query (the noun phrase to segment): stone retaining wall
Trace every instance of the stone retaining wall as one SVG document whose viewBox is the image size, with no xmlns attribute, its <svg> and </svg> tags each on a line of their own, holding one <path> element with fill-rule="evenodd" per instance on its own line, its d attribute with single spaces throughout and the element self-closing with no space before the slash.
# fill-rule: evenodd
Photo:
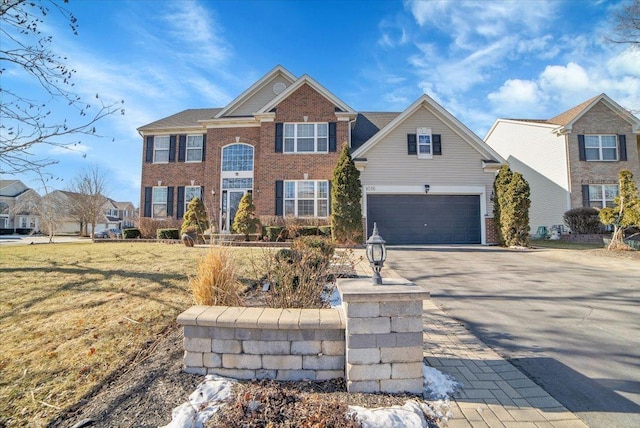
<svg viewBox="0 0 640 428">
<path fill-rule="evenodd" d="M 177 323 L 184 326 L 185 372 L 199 374 L 212 374 L 239 379 L 320 380 L 343 378 L 345 374 L 345 318 L 338 309 L 295 309 L 249 308 L 218 306 L 194 306 L 178 316 Z"/>
</svg>

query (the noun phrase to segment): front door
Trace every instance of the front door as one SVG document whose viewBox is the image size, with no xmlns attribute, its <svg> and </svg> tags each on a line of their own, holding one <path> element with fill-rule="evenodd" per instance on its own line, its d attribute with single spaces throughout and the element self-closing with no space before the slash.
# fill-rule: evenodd
<svg viewBox="0 0 640 428">
<path fill-rule="evenodd" d="M 232 227 L 233 223 L 240 201 L 245 193 L 245 190 L 240 191 L 236 190 L 224 190 L 222 198 L 222 233 L 232 233 Z"/>
</svg>

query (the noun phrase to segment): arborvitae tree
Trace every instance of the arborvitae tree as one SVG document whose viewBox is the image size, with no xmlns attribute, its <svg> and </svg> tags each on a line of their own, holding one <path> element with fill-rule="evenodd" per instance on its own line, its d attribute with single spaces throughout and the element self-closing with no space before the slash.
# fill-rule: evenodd
<svg viewBox="0 0 640 428">
<path fill-rule="evenodd" d="M 249 234 L 255 233 L 259 224 L 259 220 L 255 216 L 255 207 L 252 200 L 251 194 L 245 193 L 240 202 L 236 213 L 232 227 L 234 232 L 246 235 L 245 236 L 245 240 L 249 240 Z"/>
<path fill-rule="evenodd" d="M 640 227 L 640 200 L 638 196 L 638 191 L 633 180 L 633 174 L 628 170 L 621 170 L 619 173 L 619 191 L 618 195 L 614 200 L 615 208 L 605 207 L 600 212 L 600 219 L 603 224 L 614 226 L 614 231 L 608 249 L 626 248 L 627 247 L 624 243 L 624 230 L 632 226 Z"/>
<path fill-rule="evenodd" d="M 349 146 L 345 144 L 333 172 L 332 186 L 331 190 L 332 212 L 331 218 L 332 232 L 333 239 L 340 242 L 346 242 L 361 243 L 363 239 L 362 212 L 361 207 L 361 185 L 359 177 L 360 173 L 356 167 L 351 156 Z"/>
<path fill-rule="evenodd" d="M 194 197 L 189 203 L 187 207 L 187 211 L 184 215 L 184 220 L 181 229 L 181 234 L 190 232 L 194 232 L 199 236 L 199 240 L 203 240 L 202 236 L 209 227 L 209 223 L 205 205 L 201 199 Z"/>
<path fill-rule="evenodd" d="M 501 205 L 501 216 L 502 228 L 501 232 L 504 238 L 505 245 L 510 246 L 521 246 L 525 247 L 529 245 L 529 219 L 530 197 L 530 188 L 528 183 L 520 173 L 515 171 L 504 195 L 505 205 Z"/>
<path fill-rule="evenodd" d="M 513 174 L 507 165 L 503 165 L 495 177 L 493 187 L 494 198 L 493 203 L 493 213 L 494 215 L 493 220 L 496 237 L 499 245 L 503 246 L 505 245 L 504 238 L 501 232 L 501 205 L 505 203 L 504 200 L 505 195 L 508 185 L 512 179 Z"/>
</svg>

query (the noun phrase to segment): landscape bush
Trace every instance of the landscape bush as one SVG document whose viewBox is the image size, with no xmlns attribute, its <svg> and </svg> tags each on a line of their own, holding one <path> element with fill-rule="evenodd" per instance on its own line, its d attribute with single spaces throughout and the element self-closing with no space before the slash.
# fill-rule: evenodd
<svg viewBox="0 0 640 428">
<path fill-rule="evenodd" d="M 157 239 L 157 229 L 180 228 L 181 222 L 178 220 L 173 218 L 163 219 L 162 220 L 151 218 L 145 217 L 141 217 L 138 222 L 138 228 L 141 233 L 141 237 L 147 239 Z"/>
<path fill-rule="evenodd" d="M 602 224 L 599 217 L 599 212 L 597 209 L 590 207 L 579 207 L 566 211 L 563 216 L 564 223 L 571 229 L 572 233 L 581 234 L 594 234 L 601 233 L 603 225 Z"/>
<path fill-rule="evenodd" d="M 264 259 L 259 265 L 261 270 L 264 274 L 263 280 L 267 282 L 271 289 L 266 299 L 266 303 L 271 307 L 284 308 L 323 308 L 322 294 L 325 289 L 325 285 L 331 276 L 330 267 L 336 248 L 330 239 L 319 237 L 303 237 L 294 240 L 291 249 L 282 249 L 275 253 L 264 253 Z"/>
<path fill-rule="evenodd" d="M 180 239 L 180 233 L 179 229 L 175 228 L 170 228 L 166 229 L 158 229 L 157 232 L 157 239 L 173 239 L 177 240 Z"/>
<path fill-rule="evenodd" d="M 136 239 L 141 238 L 141 231 L 137 228 L 125 228 L 127 229 L 123 229 L 122 234 L 123 232 L 123 239 Z"/>
<path fill-rule="evenodd" d="M 242 286 L 239 281 L 238 264 L 233 252 L 229 247 L 219 246 L 212 246 L 208 253 L 198 262 L 198 267 L 196 275 L 189 279 L 189 285 L 194 297 L 195 303 L 199 305 L 240 306 L 243 304 L 242 298 L 240 292 Z"/>
</svg>

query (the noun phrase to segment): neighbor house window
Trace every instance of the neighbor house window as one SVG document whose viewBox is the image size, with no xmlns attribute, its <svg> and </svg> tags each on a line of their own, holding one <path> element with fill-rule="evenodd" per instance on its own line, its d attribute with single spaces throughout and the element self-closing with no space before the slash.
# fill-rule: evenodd
<svg viewBox="0 0 640 428">
<path fill-rule="evenodd" d="M 284 153 L 313 153 L 315 152 L 324 153 L 328 152 L 328 123 L 284 123 Z"/>
<path fill-rule="evenodd" d="M 203 135 L 188 135 L 186 143 L 186 162 L 202 162 L 203 140 Z"/>
<path fill-rule="evenodd" d="M 285 216 L 303 217 L 327 217 L 329 214 L 329 181 L 308 181 L 284 181 L 284 212 Z"/>
<path fill-rule="evenodd" d="M 200 199 L 201 197 L 201 187 L 199 186 L 185 186 L 185 205 L 184 212 L 188 211 L 187 210 L 188 204 L 194 199 L 192 198 L 196 198 Z"/>
<path fill-rule="evenodd" d="M 167 186 L 161 187 L 153 187 L 152 196 L 152 218 L 167 218 Z"/>
<path fill-rule="evenodd" d="M 584 135 L 585 149 L 586 161 L 614 161 L 618 160 L 617 139 L 615 135 Z"/>
<path fill-rule="evenodd" d="M 169 163 L 170 140 L 170 136 L 154 136 L 154 143 L 153 147 L 154 151 L 153 163 Z"/>
<path fill-rule="evenodd" d="M 417 128 L 417 153 L 419 158 L 432 158 L 433 154 L 432 140 L 431 129 L 427 128 Z"/>
<path fill-rule="evenodd" d="M 595 208 L 614 207 L 614 199 L 618 194 L 618 185 L 611 184 L 595 185 L 590 184 L 589 187 L 589 205 Z"/>
</svg>

